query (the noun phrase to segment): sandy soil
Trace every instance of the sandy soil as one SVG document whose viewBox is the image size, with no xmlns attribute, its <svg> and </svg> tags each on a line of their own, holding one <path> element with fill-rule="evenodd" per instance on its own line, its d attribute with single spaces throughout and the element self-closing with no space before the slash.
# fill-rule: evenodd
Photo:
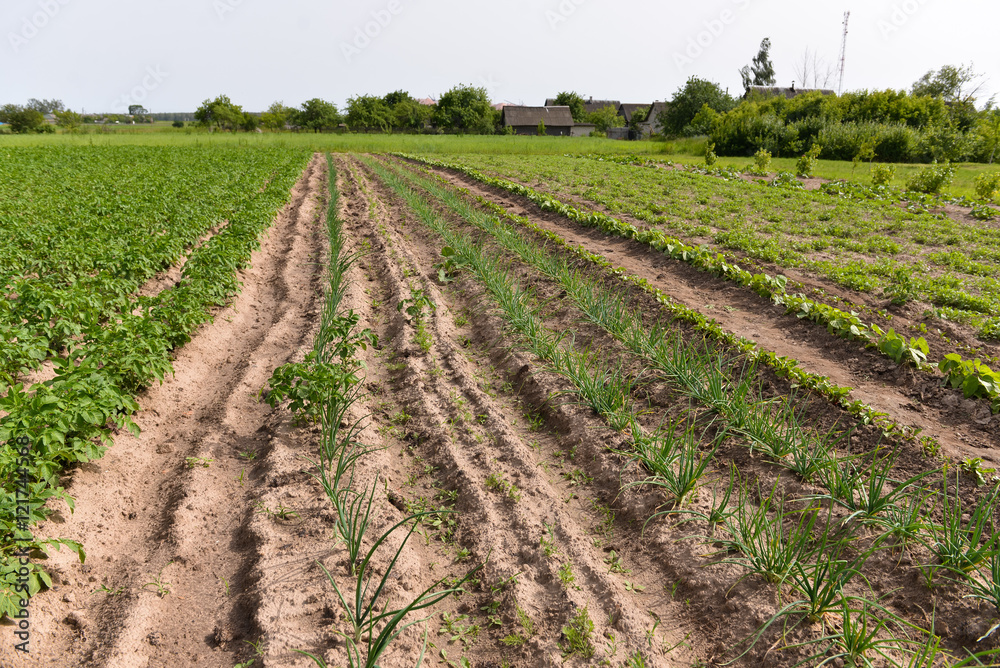
<svg viewBox="0 0 1000 668">
<path fill-rule="evenodd" d="M 251 526 L 256 516 L 252 505 L 266 476 L 266 464 L 242 461 L 238 453 L 261 451 L 261 460 L 270 440 L 267 421 L 271 410 L 256 398 L 272 369 L 288 360 L 307 341 L 321 301 L 316 260 L 324 245 L 317 219 L 316 197 L 323 192 L 324 162 L 313 161 L 243 277 L 242 293 L 176 355 L 174 376 L 143 393 L 136 421 L 143 433 L 137 438 L 121 434 L 103 459 L 74 471 L 67 486 L 77 508 L 38 528 L 39 533 L 77 539 L 87 547 L 88 559 L 83 566 L 64 550 L 47 561 L 56 583 L 52 590 L 32 600 L 32 656 L 13 656 L 11 644 L 0 643 L 0 664 L 7 666 L 150 666 L 185 665 L 232 666 L 247 646 L 214 642 L 214 636 L 255 639 L 261 634 L 249 612 L 258 608 L 260 574 L 253 570 L 259 559 Z M 159 579 L 171 592 L 160 597 L 151 582 Z M 189 467 L 187 457 L 203 458 L 210 465 Z M 114 595 L 99 591 L 102 586 L 121 593 Z"/>
<path fill-rule="evenodd" d="M 626 439 L 566 394 L 567 382 L 516 346 L 479 285 L 467 276 L 443 285 L 436 279 L 442 244 L 360 160 L 340 156 L 335 160 L 347 252 L 363 251 L 350 270 L 346 303 L 379 337 L 379 344 L 359 353 L 366 367 L 363 396 L 344 421 L 362 420 L 361 441 L 379 449 L 361 460 L 355 486 L 377 489 L 371 535 L 377 536 L 416 509 L 450 509 L 440 523 L 423 522 L 404 547 L 398 531 L 372 559 L 381 576 L 395 550 L 403 546 L 384 593 L 391 605 L 405 602 L 443 578 L 459 578 L 481 565 L 466 594 L 443 601 L 397 639 L 379 664 L 386 668 L 413 667 L 427 641 L 424 666 L 501 666 L 620 665 L 641 652 L 647 666 L 719 665 L 780 606 L 774 586 L 721 561 L 701 522 L 661 519 L 643 525 L 664 498 L 650 488 L 630 487 L 642 474 L 624 454 Z M 89 551 L 85 566 L 65 551 L 48 560 L 57 585 L 31 601 L 32 655 L 14 656 L 11 643 L 0 641 L 1 666 L 227 667 L 252 660 L 254 668 L 312 666 L 299 649 L 323 656 L 332 665 L 346 665 L 344 612 L 321 566 L 347 591 L 352 587 L 345 549 L 335 541 L 333 510 L 310 473 L 320 431 L 260 402 L 257 396 L 273 369 L 310 349 L 322 303 L 326 163 L 315 158 L 242 279 L 244 291 L 177 354 L 175 376 L 142 394 L 141 437 L 119 436 L 102 461 L 73 470 L 66 483 L 78 507 L 40 528 L 46 534 L 81 540 Z M 922 380 L 886 367 L 862 349 L 828 339 L 744 292 L 641 249 L 569 224 L 524 202 L 448 174 L 449 179 L 613 260 L 733 330 L 843 383 L 903 421 L 923 420 L 952 452 L 992 456 L 996 430 L 982 430 L 960 405 L 951 407 Z M 887 607 L 914 623 L 928 627 L 932 610 L 947 648 L 971 647 L 991 616 L 951 586 L 929 591 L 914 579 L 912 565 L 926 555 L 881 552 L 865 568 Z M 707 487 L 693 502 L 693 509 L 707 510 L 731 463 L 749 480 L 796 495 L 818 493 L 733 441 L 717 452 Z M 560 302 L 560 288 L 525 267 L 517 275 L 553 308 L 546 312 L 546 327 L 577 331 L 579 341 L 629 365 L 627 352 Z M 563 626 L 583 608 L 593 622 L 594 658 L 562 657 Z M 689 408 L 666 384 L 652 379 L 641 391 L 651 425 Z M 796 651 L 775 652 L 781 637 L 771 631 L 735 666 L 791 666 L 807 655 Z M 415 322 L 396 307 L 419 289 L 438 307 L 425 318 L 429 344 L 420 346 Z M 817 399 L 807 413 L 819 428 L 842 424 L 844 413 Z M 876 429 L 859 428 L 847 447 L 850 453 L 870 452 L 882 443 Z M 900 454 L 901 475 L 932 467 L 913 446 Z M 765 391 L 776 396 L 792 391 L 786 382 L 765 373 Z M 655 318 L 656 302 L 636 290 L 633 301 Z M 789 640 L 816 634 L 816 628 L 801 628 Z M 526 636 L 523 643 L 504 642 L 515 632 Z M 456 227 L 464 222 L 441 210 Z"/>
<path fill-rule="evenodd" d="M 452 183 L 498 203 L 512 213 L 525 216 L 566 239 L 608 259 L 674 297 L 678 301 L 716 320 L 726 330 L 753 340 L 764 349 L 799 361 L 803 369 L 829 377 L 835 384 L 853 388 L 851 395 L 903 424 L 912 424 L 940 440 L 948 454 L 959 458 L 980 457 L 996 466 L 1000 461 L 996 447 L 1000 442 L 1000 416 L 992 416 L 986 404 L 963 399 L 960 392 L 943 389 L 938 378 L 899 367 L 877 352 L 828 334 L 824 328 L 784 313 L 784 309 L 742 287 L 702 272 L 680 261 L 674 261 L 638 243 L 579 226 L 557 214 L 542 211 L 528 200 L 481 184 L 468 177 L 445 170 L 434 170 Z M 813 277 L 811 282 L 833 295 L 839 291 Z"/>
</svg>

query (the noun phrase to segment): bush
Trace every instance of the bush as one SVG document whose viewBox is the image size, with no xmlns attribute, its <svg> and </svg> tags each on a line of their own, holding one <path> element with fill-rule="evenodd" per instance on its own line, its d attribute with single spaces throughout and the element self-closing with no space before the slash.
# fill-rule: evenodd
<svg viewBox="0 0 1000 668">
<path fill-rule="evenodd" d="M 787 126 L 774 114 L 760 114 L 750 105 L 745 105 L 732 112 L 720 116 L 710 135 L 710 141 L 716 144 L 716 151 L 719 155 L 730 156 L 752 156 L 755 150 L 763 148 L 777 155 L 801 152 L 801 146 L 798 140 L 797 127 Z"/>
<path fill-rule="evenodd" d="M 995 172 L 991 173 L 985 173 L 976 177 L 975 182 L 975 188 L 977 197 L 984 200 L 996 202 L 1000 202 L 1000 172 Z"/>
<path fill-rule="evenodd" d="M 710 142 L 707 146 L 706 150 L 705 159 L 705 164 L 710 167 L 715 165 L 718 158 L 715 152 L 715 144 Z"/>
<path fill-rule="evenodd" d="M 954 177 L 955 169 L 948 162 L 940 164 L 934 163 L 918 171 L 907 181 L 906 190 L 931 194 L 940 193 L 941 189 L 949 185 Z"/>
<path fill-rule="evenodd" d="M 812 176 L 816 166 L 818 157 L 822 150 L 821 144 L 813 144 L 809 150 L 799 158 L 796 164 L 796 175 L 802 177 L 807 178 Z"/>
<path fill-rule="evenodd" d="M 911 162 L 915 160 L 919 137 L 916 131 L 903 125 L 891 125 L 867 122 L 863 123 L 831 123 L 824 126 L 817 137 L 824 148 L 821 155 L 824 159 L 841 160 L 853 160 L 859 153 L 865 144 L 870 144 L 873 148 L 875 160 L 887 162 Z"/>
<path fill-rule="evenodd" d="M 761 147 L 754 155 L 754 164 L 749 171 L 756 175 L 765 175 L 769 173 L 771 165 L 771 153 L 767 150 Z"/>
<path fill-rule="evenodd" d="M 994 208 L 984 204 L 976 203 L 971 208 L 970 214 L 974 219 L 981 220 L 991 220 L 997 215 L 997 211 Z"/>
<path fill-rule="evenodd" d="M 183 128 L 184 126 L 184 121 L 179 120 L 175 120 L 174 122 L 173 120 L 172 126 L 176 128 Z"/>
<path fill-rule="evenodd" d="M 873 186 L 888 186 L 895 177 L 896 167 L 890 164 L 876 164 L 871 166 L 871 178 Z"/>
</svg>

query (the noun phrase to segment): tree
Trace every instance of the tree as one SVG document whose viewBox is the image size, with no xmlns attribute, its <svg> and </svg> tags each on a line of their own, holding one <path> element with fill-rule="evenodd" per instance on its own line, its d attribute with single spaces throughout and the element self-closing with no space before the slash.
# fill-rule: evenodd
<svg viewBox="0 0 1000 668">
<path fill-rule="evenodd" d="M 134 105 L 129 105 L 128 110 L 129 115 L 135 116 L 138 115 L 144 115 L 150 113 L 142 105 L 136 104 L 132 104 Z"/>
<path fill-rule="evenodd" d="M 342 122 L 343 118 L 333 103 L 317 98 L 313 98 L 301 104 L 301 110 L 295 114 L 295 124 L 303 128 L 311 129 L 316 133 L 326 130 L 333 130 Z"/>
<path fill-rule="evenodd" d="M 43 114 L 55 113 L 65 111 L 65 107 L 62 101 L 57 99 L 48 100 L 48 99 L 39 100 L 34 98 L 30 98 L 24 108 L 27 109 L 37 111 Z"/>
<path fill-rule="evenodd" d="M 390 132 L 393 126 L 393 116 L 390 108 L 383 98 L 370 95 L 350 97 L 347 102 L 347 109 L 346 122 L 351 131 L 369 131 L 374 130 L 382 132 Z"/>
<path fill-rule="evenodd" d="M 946 65 L 941 67 L 937 72 L 929 71 L 914 84 L 911 90 L 911 95 L 937 97 L 948 103 L 949 120 L 954 130 L 964 133 L 971 129 L 977 118 L 975 106 L 976 95 L 985 83 L 980 74 L 976 73 L 970 63 L 969 67 Z"/>
<path fill-rule="evenodd" d="M 582 97 L 574 91 L 568 92 L 560 92 L 555 98 L 555 105 L 560 106 L 569 106 L 574 122 L 581 123 L 585 122 L 587 115 L 584 101 Z"/>
<path fill-rule="evenodd" d="M 12 104 L 7 104 L 0 108 L 0 121 L 10 126 L 13 133 L 22 134 L 33 132 L 42 132 L 46 125 L 44 114 L 36 109 L 21 106 Z"/>
<path fill-rule="evenodd" d="M 249 112 L 243 112 L 239 124 L 239 129 L 248 132 L 253 132 L 257 130 L 261 121 L 258 116 Z"/>
<path fill-rule="evenodd" d="M 389 109 L 392 128 L 399 130 L 421 130 L 429 120 L 433 109 L 426 105 L 421 104 L 407 92 L 399 90 L 388 94 L 382 100 Z"/>
<path fill-rule="evenodd" d="M 69 130 L 74 130 L 82 124 L 83 120 L 80 114 L 69 110 L 64 111 L 54 112 L 57 119 L 57 125 Z"/>
<path fill-rule="evenodd" d="M 609 105 L 601 108 L 589 114 L 587 121 L 595 125 L 595 130 L 599 132 L 606 133 L 609 128 L 621 127 L 625 125 L 624 119 L 619 115 L 615 107 Z"/>
<path fill-rule="evenodd" d="M 546 135 L 546 127 L 543 120 L 540 120 L 537 127 L 536 131 L 538 136 L 542 136 Z"/>
<path fill-rule="evenodd" d="M 774 68 L 769 56 L 771 44 L 769 38 L 764 38 L 760 45 L 758 53 L 753 59 L 751 64 L 740 69 L 741 76 L 745 90 L 748 92 L 751 86 L 773 86 L 775 82 L 775 77 Z"/>
<path fill-rule="evenodd" d="M 284 105 L 282 101 L 276 101 L 260 116 L 261 124 L 265 129 L 276 131 L 284 130 L 287 124 L 292 121 L 297 113 L 295 109 Z"/>
<path fill-rule="evenodd" d="M 736 101 L 716 83 L 693 76 L 687 80 L 685 85 L 677 90 L 666 110 L 660 113 L 657 119 L 666 135 L 696 134 L 696 130 L 690 127 L 690 123 L 706 104 L 711 109 L 721 113 L 733 109 L 736 105 Z"/>
<path fill-rule="evenodd" d="M 998 147 L 1000 144 L 1000 109 L 987 109 L 981 114 L 978 129 L 982 137 L 989 152 L 988 164 L 992 164 Z"/>
<path fill-rule="evenodd" d="M 499 112 L 492 108 L 487 92 L 485 88 L 460 85 L 441 95 L 432 117 L 433 123 L 438 127 L 462 133 L 492 134 L 499 121 Z"/>
<path fill-rule="evenodd" d="M 650 108 L 641 108 L 634 110 L 628 122 L 629 132 L 629 139 L 637 139 L 641 138 L 643 134 L 641 125 L 647 120 Z"/>
<path fill-rule="evenodd" d="M 807 46 L 798 64 L 794 65 L 793 71 L 797 80 L 803 88 L 812 88 L 817 89 L 826 88 L 833 77 L 836 70 L 815 52 L 811 53 Z"/>
<path fill-rule="evenodd" d="M 194 114 L 196 122 L 205 127 L 214 126 L 218 129 L 236 131 L 243 120 L 243 111 L 241 106 L 233 104 L 226 95 L 220 95 L 214 100 L 206 99 Z"/>
<path fill-rule="evenodd" d="M 947 65 L 941 67 L 937 72 L 930 70 L 912 85 L 911 94 L 917 96 L 942 97 L 945 101 L 965 103 L 973 103 L 977 92 L 981 89 L 986 81 L 975 82 L 982 77 L 973 70 L 972 63 L 968 67 Z"/>
</svg>

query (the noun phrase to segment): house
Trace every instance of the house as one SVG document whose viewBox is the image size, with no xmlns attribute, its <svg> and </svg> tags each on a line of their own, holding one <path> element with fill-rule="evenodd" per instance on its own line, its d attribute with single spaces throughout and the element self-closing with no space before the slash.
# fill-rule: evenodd
<svg viewBox="0 0 1000 668">
<path fill-rule="evenodd" d="M 637 110 L 642 109 L 648 111 L 652 103 L 621 103 L 618 108 L 618 115 L 622 117 L 626 124 L 630 123 L 633 115 Z"/>
<path fill-rule="evenodd" d="M 591 132 L 596 131 L 596 125 L 589 123 L 575 123 L 571 130 L 570 136 L 575 137 L 585 137 L 590 136 Z"/>
<path fill-rule="evenodd" d="M 621 105 L 620 101 L 610 100 L 595 100 L 592 98 L 588 98 L 584 103 L 585 112 L 589 114 L 608 106 L 612 106 L 617 111 Z M 557 104 L 555 98 L 550 98 L 545 100 L 545 106 L 548 107 L 556 106 Z"/>
<path fill-rule="evenodd" d="M 621 105 L 620 101 L 614 100 L 593 100 L 592 98 L 584 101 L 584 105 L 587 115 L 609 106 L 613 108 L 617 111 Z"/>
<path fill-rule="evenodd" d="M 539 123 L 544 123 L 545 129 L 545 134 L 552 136 L 570 136 L 574 125 L 569 106 L 556 106 L 534 107 L 507 105 L 501 110 L 501 125 L 505 128 L 512 128 L 513 134 L 524 135 L 534 135 L 538 133 Z"/>
<path fill-rule="evenodd" d="M 794 81 L 792 87 L 762 86 L 750 86 L 743 96 L 744 99 L 754 96 L 767 98 L 781 95 L 787 99 L 791 99 L 800 95 L 818 90 L 823 96 L 832 95 L 836 95 L 835 91 L 828 89 L 795 88 Z"/>
<path fill-rule="evenodd" d="M 45 123 L 52 125 L 56 125 L 58 121 L 54 113 L 45 113 L 44 116 Z"/>
<path fill-rule="evenodd" d="M 646 120 L 638 125 L 642 131 L 644 136 L 648 136 L 655 133 L 661 132 L 662 128 L 659 121 L 659 115 L 666 111 L 668 107 L 668 102 L 655 101 L 651 104 L 647 113 Z"/>
<path fill-rule="evenodd" d="M 438 103 L 432 98 L 428 97 L 417 100 L 418 103 L 425 106 L 434 106 Z"/>
</svg>

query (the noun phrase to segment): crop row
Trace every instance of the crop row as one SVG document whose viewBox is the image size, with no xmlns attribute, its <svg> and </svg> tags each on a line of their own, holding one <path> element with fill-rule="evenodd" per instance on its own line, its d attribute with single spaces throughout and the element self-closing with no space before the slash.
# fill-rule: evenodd
<svg viewBox="0 0 1000 668">
<path fill-rule="evenodd" d="M 379 510 L 376 500 L 386 501 L 379 491 L 379 475 L 372 476 L 370 485 L 358 466 L 369 456 L 381 448 L 359 441 L 363 420 L 352 420 L 352 406 L 363 398 L 362 363 L 357 356 L 359 350 L 380 344 L 371 329 L 359 329 L 360 316 L 343 305 L 350 268 L 360 255 L 346 253 L 342 222 L 338 215 L 338 195 L 334 165 L 328 156 L 330 194 L 327 215 L 327 226 L 331 249 L 325 305 L 314 346 L 302 362 L 289 363 L 275 370 L 269 382 L 268 402 L 273 406 L 283 405 L 319 421 L 322 435 L 318 457 L 311 461 L 313 477 L 319 482 L 336 515 L 335 538 L 347 553 L 345 573 L 334 573 L 317 562 L 337 596 L 348 630 L 336 632 L 344 638 L 348 666 L 374 668 L 401 632 L 421 621 L 410 616 L 462 591 L 462 584 L 480 569 L 475 568 L 464 577 L 448 583 L 442 578 L 409 600 L 399 603 L 386 596 L 386 584 L 398 576 L 397 563 L 409 539 L 421 524 L 446 512 L 439 510 L 412 512 L 379 534 L 372 530 Z M 296 649 L 321 668 L 328 666 L 324 655 Z M 399 532 L 402 536 L 395 545 L 393 535 Z"/>
<path fill-rule="evenodd" d="M 962 224 L 941 213 L 931 213 L 923 204 L 911 203 L 905 208 L 892 201 L 845 197 L 787 187 L 762 187 L 744 182 L 735 175 L 722 179 L 707 179 L 699 174 L 660 169 L 635 169 L 605 161 L 544 157 L 514 161 L 501 156 L 462 156 L 463 165 L 494 171 L 500 176 L 517 173 L 523 182 L 542 181 L 552 193 L 577 196 L 605 207 L 613 213 L 624 212 L 652 226 L 673 229 L 686 238 L 711 238 L 717 245 L 756 260 L 813 271 L 848 289 L 884 294 L 899 303 L 921 299 L 976 320 L 982 337 L 992 338 L 1000 315 L 1000 287 L 993 278 L 1000 258 L 1000 232 L 988 224 Z"/>
<path fill-rule="evenodd" d="M 813 300 L 801 294 L 785 293 L 786 278 L 763 273 L 752 274 L 709 249 L 692 247 L 655 229 L 640 228 L 598 212 L 584 212 L 520 184 L 488 176 L 470 168 L 445 162 L 414 158 L 426 163 L 459 171 L 481 182 L 527 198 L 544 210 L 554 211 L 586 226 L 596 227 L 606 233 L 631 239 L 650 246 L 671 257 L 745 286 L 785 307 L 787 311 L 825 326 L 831 334 L 860 341 L 877 349 L 898 363 L 909 363 L 919 367 L 927 367 L 927 344 L 921 339 L 905 339 L 891 330 L 885 332 L 876 325 L 864 325 L 855 312 L 847 312 Z M 950 385 L 961 388 L 967 397 L 981 397 L 990 402 L 994 412 L 1000 411 L 1000 390 L 994 372 L 977 360 L 963 360 L 958 354 L 950 354 L 944 362 Z M 871 422 L 879 422 L 887 432 L 907 433 L 871 409 L 847 398 L 849 388 L 835 388 L 821 378 L 809 382 L 807 373 L 796 369 L 804 385 L 818 389 L 840 405 Z M 765 352 L 765 361 L 787 376 L 790 361 Z M 747 350 L 756 349 L 756 344 L 741 339 L 739 345 Z"/>
<path fill-rule="evenodd" d="M 70 541 L 36 539 L 31 527 L 52 513 L 47 500 L 60 497 L 72 506 L 72 500 L 59 484 L 60 472 L 67 466 L 100 458 L 111 441 L 111 433 L 124 429 L 138 433 L 131 416 L 139 407 L 133 396 L 139 389 L 171 372 L 171 350 L 188 341 L 196 328 L 211 318 L 211 308 L 224 304 L 240 287 L 236 271 L 249 265 L 251 253 L 259 247 L 259 235 L 269 227 L 279 209 L 288 201 L 290 190 L 302 170 L 306 153 L 273 153 L 266 171 L 267 186 L 259 182 L 227 207 L 228 225 L 190 255 L 178 284 L 152 297 L 119 296 L 120 304 L 91 319 L 66 344 L 65 352 L 45 349 L 54 367 L 54 377 L 28 386 L 10 375 L 0 376 L 0 482 L 0 536 L 0 613 L 14 614 L 18 601 L 15 550 L 42 550 L 67 544 L 84 557 L 82 547 Z M 22 591 L 34 595 L 49 578 L 35 561 Z M 28 443 L 28 456 L 17 456 L 16 442 Z M 80 314 L 67 314 L 66 320 L 80 322 Z M 30 481 L 26 495 L 22 480 Z"/>
<path fill-rule="evenodd" d="M 67 148 L 55 150 L 16 149 L 16 158 L 0 165 L 0 215 L 5 233 L 0 241 L 0 284 L 5 298 L 0 303 L 0 371 L 13 377 L 38 368 L 46 358 L 62 351 L 86 332 L 102 326 L 111 315 L 129 309 L 130 295 L 157 272 L 177 263 L 203 236 L 219 228 L 238 211 L 246 196 L 264 186 L 282 159 L 282 151 L 210 151 L 157 148 L 113 148 L 90 150 Z"/>
<path fill-rule="evenodd" d="M 716 451 L 726 439 L 735 439 L 767 459 L 826 490 L 827 494 L 801 499 L 754 490 L 732 469 L 728 485 L 707 514 L 694 513 L 713 529 L 702 539 L 721 547 L 721 563 L 733 563 L 799 597 L 781 608 L 747 644 L 752 645 L 775 621 L 784 620 L 796 626 L 839 616 L 840 627 L 804 642 L 817 651 L 809 659 L 836 656 L 864 665 L 878 654 L 890 660 L 897 654 L 939 656 L 938 640 L 928 634 L 926 642 L 911 640 L 908 633 L 921 630 L 880 605 L 874 591 L 857 593 L 865 562 L 881 549 L 922 546 L 935 558 L 920 569 L 930 587 L 942 576 L 955 578 L 1000 611 L 1000 578 L 990 574 L 1000 563 L 996 538 L 984 532 L 986 519 L 992 514 L 998 492 L 984 498 L 966 521 L 957 492 L 937 492 L 919 483 L 941 471 L 924 471 L 902 482 L 890 479 L 896 456 L 879 451 L 866 457 L 837 454 L 836 447 L 848 434 L 816 431 L 791 400 L 764 400 L 752 381 L 753 367 L 740 369 L 711 351 L 682 341 L 665 330 L 645 328 L 641 313 L 628 309 L 626 298 L 590 284 L 567 264 L 495 217 L 472 208 L 430 181 L 367 163 L 447 245 L 452 270 L 469 269 L 485 287 L 527 347 L 572 383 L 578 395 L 616 430 L 631 434 L 632 456 L 648 473 L 635 484 L 657 487 L 665 494 L 660 514 L 691 514 L 685 503 L 702 484 Z M 574 349 L 572 333 L 547 330 L 529 292 L 520 287 L 509 266 L 509 252 L 556 280 L 581 311 L 640 358 L 684 396 L 708 409 L 709 423 L 703 417 L 666 421 L 653 430 L 644 427 L 630 396 L 635 381 L 594 354 Z M 487 232 L 501 250 L 493 254 L 440 218 L 412 187 L 423 189 L 461 219 Z M 855 547 L 864 530 L 876 530 L 863 549 Z M 940 521 L 931 520 L 931 511 L 939 503 L 945 508 Z"/>
</svg>

